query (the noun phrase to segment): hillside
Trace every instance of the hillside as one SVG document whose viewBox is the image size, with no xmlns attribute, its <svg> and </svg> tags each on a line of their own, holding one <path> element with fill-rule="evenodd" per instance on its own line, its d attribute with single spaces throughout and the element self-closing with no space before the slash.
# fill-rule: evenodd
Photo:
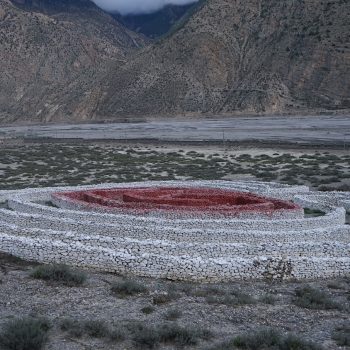
<svg viewBox="0 0 350 350">
<path fill-rule="evenodd" d="M 321 110 L 338 110 L 350 108 L 350 14 L 350 1 L 344 0 L 207 0 L 185 25 L 169 38 L 144 49 L 135 59 L 111 73 L 109 81 L 104 84 L 104 96 L 97 107 L 95 118 L 111 118 L 115 116 L 166 116 L 204 114 L 263 113 L 279 113 L 283 112 L 300 113 Z"/>
<path fill-rule="evenodd" d="M 0 60 L 1 64 L 0 87 L 0 122 L 30 121 L 46 122 L 53 120 L 61 120 L 82 119 L 92 114 L 97 102 L 100 98 L 98 90 L 92 94 L 89 93 L 89 86 L 95 86 L 111 67 L 115 68 L 126 62 L 126 57 L 136 48 L 144 44 L 144 38 L 128 30 L 88 0 L 18 0 L 11 2 L 7 0 L 0 0 Z"/>
</svg>

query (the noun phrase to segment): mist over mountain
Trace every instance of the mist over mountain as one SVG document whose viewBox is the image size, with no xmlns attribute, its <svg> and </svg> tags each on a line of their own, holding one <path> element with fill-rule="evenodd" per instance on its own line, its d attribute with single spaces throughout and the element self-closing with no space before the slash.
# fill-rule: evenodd
<svg viewBox="0 0 350 350">
<path fill-rule="evenodd" d="M 198 0 L 93 0 L 96 4 L 108 12 L 113 13 L 118 13 L 123 16 L 133 14 L 149 14 L 161 10 L 167 6 L 182 6 L 197 2 Z"/>
<path fill-rule="evenodd" d="M 136 32 L 141 33 L 151 38 L 157 38 L 162 36 L 169 32 L 174 25 L 179 21 L 187 14 L 195 9 L 198 3 L 193 3 L 188 5 L 168 5 L 161 9 L 157 11 L 151 13 L 143 14 L 131 14 L 122 16 L 122 15 L 118 13 L 112 14 L 113 17 L 128 28 Z"/>
</svg>

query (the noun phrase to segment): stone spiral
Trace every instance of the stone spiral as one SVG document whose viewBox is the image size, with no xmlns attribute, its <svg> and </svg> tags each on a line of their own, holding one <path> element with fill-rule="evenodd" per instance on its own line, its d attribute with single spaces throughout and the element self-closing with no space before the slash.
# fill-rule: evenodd
<svg viewBox="0 0 350 350">
<path fill-rule="evenodd" d="M 245 279 L 298 279 L 321 278 L 350 274 L 350 226 L 345 224 L 346 210 L 350 210 L 350 193 L 324 192 L 310 192 L 306 186 L 292 186 L 250 181 L 167 181 L 70 187 L 30 189 L 14 191 L 0 191 L 0 202 L 7 202 L 7 207 L 0 209 L 0 250 L 22 258 L 48 263 L 61 263 L 119 273 L 162 278 L 212 282 Z M 302 207 L 322 210 L 326 215 L 317 217 L 304 217 Z M 237 212 L 236 207 L 242 198 L 249 198 L 251 207 L 242 212 Z M 230 215 L 227 215 L 227 201 L 223 201 L 221 196 L 238 194 L 239 200 L 231 201 Z M 79 193 L 79 200 L 68 200 L 67 193 Z M 207 201 L 213 193 L 217 193 L 216 202 L 212 205 Z M 137 210 L 130 210 L 130 203 L 136 203 Z M 206 198 L 199 198 L 197 193 L 208 193 Z M 190 210 L 185 206 L 198 207 L 204 210 Z M 285 207 L 279 205 L 286 201 L 294 201 Z M 180 206 L 182 210 L 173 210 L 174 203 Z M 97 201 L 98 206 L 89 206 Z M 277 202 L 275 209 L 270 206 Z M 121 204 L 120 197 L 126 202 Z"/>
</svg>

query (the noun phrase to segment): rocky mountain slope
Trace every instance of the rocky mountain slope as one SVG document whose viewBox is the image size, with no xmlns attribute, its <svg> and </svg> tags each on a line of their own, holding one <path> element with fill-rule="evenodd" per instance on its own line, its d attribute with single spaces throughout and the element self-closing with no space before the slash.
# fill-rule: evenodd
<svg viewBox="0 0 350 350">
<path fill-rule="evenodd" d="M 1 64 L 0 85 L 0 121 L 4 122 L 27 121 L 41 121 L 80 119 L 93 113 L 96 103 L 100 98 L 98 90 L 89 95 L 89 87 L 96 84 L 112 66 L 114 68 L 125 63 L 130 52 L 144 44 L 144 38 L 128 30 L 88 0 L 16 0 L 12 2 L 8 0 L 0 0 L 0 60 Z"/>
<path fill-rule="evenodd" d="M 104 87 L 103 98 L 95 111 L 98 118 L 109 118 L 119 115 L 140 116 L 208 114 L 306 112 L 318 110 L 350 109 L 350 1 L 343 0 L 207 0 L 199 11 L 179 30 L 169 38 L 147 48 L 133 60 L 116 70 Z"/>
<path fill-rule="evenodd" d="M 87 0 L 16 0 L 16 5 L 7 0 L 0 0 L 0 59 L 2 70 L 0 77 L 0 122 L 33 121 L 72 121 L 151 117 L 252 113 L 304 113 L 350 109 L 350 2 L 346 0 L 202 0 L 195 13 L 171 34 L 161 40 L 137 50 L 144 42 L 143 38 L 128 30 Z"/>
</svg>

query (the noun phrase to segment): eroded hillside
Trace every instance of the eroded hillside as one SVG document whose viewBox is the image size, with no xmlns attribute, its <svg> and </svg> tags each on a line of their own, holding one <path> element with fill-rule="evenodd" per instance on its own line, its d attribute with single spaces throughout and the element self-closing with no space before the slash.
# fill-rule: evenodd
<svg viewBox="0 0 350 350">
<path fill-rule="evenodd" d="M 127 55 L 134 49 L 144 44 L 144 38 L 126 29 L 88 0 L 61 0 L 57 1 L 19 0 L 12 2 L 8 0 L 0 0 L 0 60 L 1 64 L 0 87 L 0 121 L 6 122 L 25 121 L 41 121 L 83 119 L 92 114 L 100 96 L 97 88 L 89 94 L 89 86 L 94 85 L 103 77 L 107 70 L 125 63 Z"/>
<path fill-rule="evenodd" d="M 104 84 L 106 95 L 95 111 L 100 118 L 106 118 L 121 114 L 136 116 L 210 114 L 299 112 L 321 110 L 336 110 L 350 108 L 350 13 L 350 3 L 346 0 L 208 0 L 186 25 L 169 38 L 147 48 L 137 58 L 115 71 L 108 84 Z"/>
</svg>

